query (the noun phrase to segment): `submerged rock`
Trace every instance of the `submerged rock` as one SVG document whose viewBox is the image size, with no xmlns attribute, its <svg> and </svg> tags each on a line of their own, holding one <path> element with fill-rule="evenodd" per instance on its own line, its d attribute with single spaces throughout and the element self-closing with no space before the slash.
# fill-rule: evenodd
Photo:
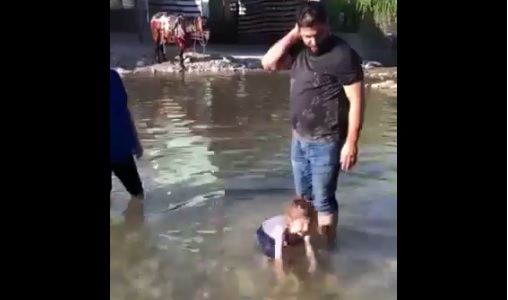
<svg viewBox="0 0 508 300">
<path fill-rule="evenodd" d="M 384 80 L 386 81 L 376 82 L 371 84 L 367 84 L 367 87 L 369 87 L 389 96 L 396 97 L 397 95 L 397 84 L 398 83 L 393 80 Z"/>
<path fill-rule="evenodd" d="M 397 83 L 393 80 L 389 80 L 381 82 L 371 84 L 371 88 L 380 89 L 397 89 Z"/>
<path fill-rule="evenodd" d="M 117 68 L 112 68 L 117 71 L 120 76 L 122 76 L 122 75 L 131 73 L 131 71 L 124 69 L 120 67 L 115 67 Z"/>
<path fill-rule="evenodd" d="M 389 68 L 380 68 L 373 68 L 365 71 L 365 77 L 368 78 L 371 83 L 367 83 L 366 87 L 377 90 L 382 93 L 392 97 L 397 97 L 397 67 Z"/>
<path fill-rule="evenodd" d="M 378 67 L 382 67 L 382 64 L 380 62 L 374 61 L 363 61 L 362 63 L 362 67 L 367 70 L 370 69 Z"/>
</svg>

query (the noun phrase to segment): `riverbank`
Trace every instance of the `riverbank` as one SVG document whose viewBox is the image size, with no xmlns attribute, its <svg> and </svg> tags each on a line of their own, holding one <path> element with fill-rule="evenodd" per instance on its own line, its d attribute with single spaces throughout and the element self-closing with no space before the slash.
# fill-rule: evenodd
<svg viewBox="0 0 508 300">
<path fill-rule="evenodd" d="M 263 71 L 261 65 L 261 59 L 267 47 L 247 45 L 210 45 L 204 49 L 198 44 L 183 55 L 187 74 L 204 75 L 219 75 Z M 182 72 L 176 47 L 167 46 L 167 62 L 157 64 L 155 60 L 153 45 L 149 43 L 133 43 L 130 37 L 115 36 L 110 38 L 110 67 L 116 69 L 122 76 L 132 74 L 155 76 L 178 74 Z M 397 74 L 397 68 L 384 68 L 380 67 L 367 69 L 366 74 L 369 88 L 375 89 L 391 96 L 396 96 L 397 84 L 396 80 Z"/>
<path fill-rule="evenodd" d="M 261 61 L 261 57 L 250 57 L 231 55 L 222 55 L 219 53 L 207 53 L 205 54 L 193 52 L 185 53 L 185 65 L 187 74 L 204 75 L 221 75 L 250 72 L 262 72 Z M 178 74 L 183 72 L 177 56 L 170 61 L 159 64 L 153 62 L 149 62 L 144 58 L 136 62 L 135 66 L 130 69 L 124 68 L 112 65 L 121 75 L 136 74 L 140 75 L 159 76 Z M 365 76 L 367 80 L 366 86 L 393 97 L 397 97 L 397 67 L 387 68 L 380 67 L 365 70 Z"/>
<path fill-rule="evenodd" d="M 258 71 L 262 70 L 261 65 L 261 57 L 248 57 L 233 55 L 217 52 L 200 53 L 196 52 L 188 52 L 184 54 L 185 73 L 212 74 L 221 73 L 232 73 L 250 71 Z M 121 73 L 126 74 L 159 75 L 179 74 L 183 71 L 178 56 L 173 57 L 169 56 L 168 61 L 159 64 L 145 58 L 137 61 L 135 66 L 129 69 L 120 67 L 116 69 Z"/>
</svg>

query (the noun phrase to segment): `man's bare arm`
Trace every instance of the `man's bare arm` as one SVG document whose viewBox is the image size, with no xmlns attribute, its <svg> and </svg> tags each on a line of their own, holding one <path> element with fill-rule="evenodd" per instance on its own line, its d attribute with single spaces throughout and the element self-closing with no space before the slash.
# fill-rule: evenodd
<svg viewBox="0 0 508 300">
<path fill-rule="evenodd" d="M 273 71 L 280 70 L 289 69 L 292 61 L 290 57 L 287 53 L 290 47 L 294 45 L 299 39 L 298 34 L 298 27 L 295 26 L 291 31 L 273 45 L 267 52 L 263 57 L 261 61 L 262 65 L 265 70 Z"/>
<path fill-rule="evenodd" d="M 364 110 L 364 87 L 363 80 L 361 80 L 356 82 L 349 85 L 345 85 L 344 88 L 345 93 L 350 103 L 349 116 L 349 121 L 347 138 L 346 142 L 356 144 L 358 141 L 363 122 Z"/>
</svg>

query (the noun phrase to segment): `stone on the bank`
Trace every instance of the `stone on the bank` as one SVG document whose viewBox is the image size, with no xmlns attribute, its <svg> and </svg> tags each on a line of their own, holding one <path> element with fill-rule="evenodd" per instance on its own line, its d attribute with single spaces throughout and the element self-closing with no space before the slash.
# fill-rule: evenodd
<svg viewBox="0 0 508 300">
<path fill-rule="evenodd" d="M 122 76 L 126 74 L 130 74 L 132 71 L 127 70 L 120 67 L 115 67 L 112 69 L 116 70 L 117 73 L 121 76 Z"/>
<path fill-rule="evenodd" d="M 186 52 L 183 57 L 187 73 L 197 74 L 202 73 L 244 73 L 248 71 L 257 71 L 262 70 L 262 67 L 260 58 L 241 58 L 228 55 L 221 55 L 218 53 L 208 53 Z M 146 53 L 137 56 L 128 51 L 124 51 L 120 53 L 110 52 L 110 67 L 116 69 L 121 76 L 132 73 L 145 75 L 166 74 L 177 74 L 183 72 L 179 62 L 179 56 L 170 57 L 170 61 L 156 65 L 154 57 Z M 364 62 L 365 72 L 365 77 L 372 79 L 376 82 L 369 86 L 373 89 L 377 89 L 384 93 L 388 93 L 396 96 L 397 84 L 394 80 L 397 76 L 396 68 L 389 68 L 379 67 L 378 62 Z"/>
<path fill-rule="evenodd" d="M 397 83 L 394 83 L 396 82 L 392 80 L 388 80 L 386 81 L 385 81 L 377 83 L 374 83 L 370 86 L 373 88 L 378 89 L 396 89 L 397 87 Z"/>
<path fill-rule="evenodd" d="M 387 81 L 383 81 L 370 84 L 370 89 L 375 89 L 382 93 L 391 97 L 396 97 L 397 95 L 397 83 L 393 80 L 385 80 Z"/>
<path fill-rule="evenodd" d="M 186 71 L 192 73 L 202 73 L 209 72 L 213 73 L 230 72 L 244 72 L 247 70 L 257 70 L 261 69 L 261 64 L 260 59 L 255 59 L 251 58 L 245 59 L 236 58 L 231 56 L 222 56 L 215 54 L 191 53 L 184 53 L 184 62 L 186 67 Z M 157 73 L 160 74 L 165 74 L 180 73 L 182 69 L 179 62 L 179 56 L 175 56 L 171 61 L 159 64 L 155 64 L 144 57 L 141 59 L 136 61 L 135 66 L 132 71 L 122 69 L 123 74 L 127 73 L 146 74 L 148 75 Z M 110 65 L 118 65 L 119 61 L 112 56 L 110 60 Z"/>
</svg>

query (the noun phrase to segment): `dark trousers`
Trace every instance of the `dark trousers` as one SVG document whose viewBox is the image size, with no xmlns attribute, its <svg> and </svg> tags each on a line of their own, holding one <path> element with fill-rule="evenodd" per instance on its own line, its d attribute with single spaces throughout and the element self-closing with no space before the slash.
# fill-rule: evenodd
<svg viewBox="0 0 508 300">
<path fill-rule="evenodd" d="M 340 161 L 340 154 L 343 142 L 339 141 L 333 142 L 305 141 L 293 136 L 291 148 L 291 160 L 295 186 L 297 194 L 312 200 L 314 206 L 319 214 L 326 215 L 338 213 L 338 203 L 336 197 L 336 193 L 339 173 L 341 168 Z"/>
<path fill-rule="evenodd" d="M 124 186 L 127 191 L 133 196 L 143 196 L 144 192 L 141 180 L 138 172 L 137 167 L 135 160 L 133 156 L 129 156 L 124 160 L 110 164 L 111 173 L 115 175 L 121 182 Z M 110 179 L 110 193 L 112 188 L 112 183 Z"/>
<path fill-rule="evenodd" d="M 264 230 L 262 226 L 261 226 L 257 229 L 256 233 L 255 238 L 257 244 L 265 255 L 270 258 L 274 258 L 275 256 L 275 240 L 267 234 Z"/>
</svg>

